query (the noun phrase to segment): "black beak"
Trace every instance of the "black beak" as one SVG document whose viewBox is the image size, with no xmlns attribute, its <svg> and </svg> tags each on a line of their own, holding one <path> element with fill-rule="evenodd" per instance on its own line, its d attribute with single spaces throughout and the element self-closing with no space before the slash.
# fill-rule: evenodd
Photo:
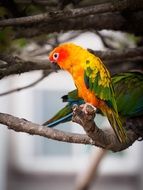
<svg viewBox="0 0 143 190">
<path fill-rule="evenodd" d="M 53 71 L 56 72 L 60 69 L 60 68 L 56 62 L 51 62 L 50 65 Z"/>
</svg>

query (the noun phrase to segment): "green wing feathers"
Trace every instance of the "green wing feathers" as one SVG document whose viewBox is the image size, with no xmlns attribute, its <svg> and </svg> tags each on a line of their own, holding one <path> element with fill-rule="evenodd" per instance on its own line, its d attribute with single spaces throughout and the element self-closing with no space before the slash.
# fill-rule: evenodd
<svg viewBox="0 0 143 190">
<path fill-rule="evenodd" d="M 126 134 L 122 125 L 122 123 L 118 114 L 118 112 L 116 112 L 111 108 L 109 108 L 106 104 L 102 109 L 101 111 L 107 116 L 108 120 L 112 127 L 118 139 L 121 143 L 124 142 L 126 142 L 127 138 Z"/>
<path fill-rule="evenodd" d="M 72 111 L 72 107 L 71 104 L 67 104 L 66 106 L 56 113 L 56 115 L 55 115 L 50 119 L 42 124 L 42 125 L 50 127 L 54 127 L 56 125 L 60 123 L 63 123 L 71 120 L 72 114 L 71 115 Z"/>
<path fill-rule="evenodd" d="M 143 73 L 139 72 L 124 72 L 126 73 L 121 73 L 112 77 L 112 82 L 114 86 L 116 102 L 117 102 L 118 112 L 118 113 L 124 117 L 133 117 L 142 115 L 143 111 Z"/>
<path fill-rule="evenodd" d="M 86 63 L 84 75 L 84 80 L 87 88 L 91 90 L 91 91 L 95 93 L 96 97 L 97 97 L 102 100 L 107 101 L 105 102 L 116 111 L 117 111 L 117 107 L 116 105 L 114 91 L 113 89 L 110 75 L 108 71 L 104 65 L 98 57 L 95 61 L 97 62 L 94 64 L 89 61 L 91 60 L 86 61 Z"/>
<path fill-rule="evenodd" d="M 126 135 L 121 122 L 118 114 L 117 105 L 115 99 L 115 95 L 110 75 L 108 71 L 104 65 L 99 58 L 95 58 L 95 60 L 92 59 L 90 62 L 90 60 L 86 61 L 84 76 L 84 80 L 87 88 L 96 94 L 95 95 L 95 96 L 104 102 L 104 106 L 103 106 L 100 108 L 102 112 L 106 115 L 119 140 L 121 142 L 125 142 L 126 140 Z M 95 63 L 91 62 L 94 61 Z"/>
</svg>

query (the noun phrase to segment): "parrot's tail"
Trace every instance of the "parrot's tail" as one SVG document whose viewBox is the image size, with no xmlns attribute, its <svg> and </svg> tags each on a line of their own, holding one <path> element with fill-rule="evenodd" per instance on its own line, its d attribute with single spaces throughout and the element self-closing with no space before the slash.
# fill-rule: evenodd
<svg viewBox="0 0 143 190">
<path fill-rule="evenodd" d="M 72 113 L 72 109 L 71 105 L 68 104 L 63 108 L 55 115 L 50 119 L 42 124 L 44 126 L 50 127 L 51 128 L 61 123 L 62 123 L 66 122 L 71 121 L 72 115 L 73 115 Z"/>
<path fill-rule="evenodd" d="M 125 143 L 127 140 L 127 136 L 125 131 L 122 125 L 122 123 L 119 117 L 118 113 L 117 113 L 112 109 L 106 106 L 105 106 L 103 110 L 102 111 L 107 117 L 109 122 L 111 125 L 118 139 L 121 143 Z"/>
</svg>

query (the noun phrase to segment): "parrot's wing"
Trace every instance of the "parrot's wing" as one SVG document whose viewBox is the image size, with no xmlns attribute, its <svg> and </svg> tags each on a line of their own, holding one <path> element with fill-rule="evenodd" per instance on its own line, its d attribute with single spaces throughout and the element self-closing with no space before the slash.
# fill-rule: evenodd
<svg viewBox="0 0 143 190">
<path fill-rule="evenodd" d="M 124 72 L 126 73 L 121 73 L 112 77 L 112 81 L 115 91 L 115 97 L 117 104 L 119 114 L 126 117 L 131 117 L 138 116 L 143 114 L 143 73 L 139 72 Z"/>
<path fill-rule="evenodd" d="M 125 142 L 127 138 L 120 119 L 118 113 L 117 107 L 115 99 L 115 95 L 114 92 L 110 75 L 108 71 L 102 62 L 99 58 L 94 58 L 90 63 L 89 59 L 86 63 L 84 73 L 84 79 L 86 87 L 96 94 L 94 95 L 105 103 L 104 106 L 99 107 L 104 114 L 105 115 L 106 115 L 112 127 L 120 142 Z"/>
<path fill-rule="evenodd" d="M 110 107 L 116 111 L 117 113 L 117 107 L 116 105 L 114 92 L 110 75 L 108 71 L 104 65 L 98 57 L 96 61 L 99 62 L 100 68 L 95 66 L 98 64 L 95 64 L 89 63 L 89 59 L 87 62 L 84 73 L 84 79 L 86 87 L 91 90 L 91 91 L 95 93 L 96 97 L 100 99 L 105 101 L 109 107 Z"/>
</svg>

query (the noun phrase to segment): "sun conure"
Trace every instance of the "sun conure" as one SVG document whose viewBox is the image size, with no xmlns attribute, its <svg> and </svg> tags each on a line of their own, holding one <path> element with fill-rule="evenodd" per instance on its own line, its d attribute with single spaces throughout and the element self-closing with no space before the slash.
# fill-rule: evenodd
<svg viewBox="0 0 143 190">
<path fill-rule="evenodd" d="M 82 98 L 85 102 L 101 110 L 101 111 L 108 119 L 117 136 L 119 141 L 121 142 L 125 142 L 126 140 L 126 134 L 122 126 L 122 123 L 119 117 L 116 103 L 115 98 L 115 96 L 111 80 L 110 73 L 102 62 L 99 57 L 97 57 L 85 49 L 72 43 L 66 43 L 60 45 L 53 50 L 49 55 L 49 59 L 53 64 L 57 63 L 60 67 L 60 68 L 65 70 L 67 71 L 72 75 L 73 79 L 78 91 L 78 96 Z M 84 110 L 86 110 L 84 105 L 83 111 Z"/>
<path fill-rule="evenodd" d="M 112 79 L 112 83 L 115 90 L 115 97 L 118 109 L 119 114 L 123 121 L 125 121 L 127 117 L 128 118 L 132 118 L 138 116 L 142 116 L 143 114 L 143 73 L 139 72 L 123 72 L 125 73 L 120 73 L 113 76 Z M 80 105 L 84 103 L 83 99 L 81 99 L 78 95 L 77 89 L 70 92 L 66 95 L 62 97 L 63 101 L 64 102 L 68 102 L 66 106 L 60 110 L 50 119 L 43 124 L 49 127 L 53 127 L 59 124 L 59 123 L 63 123 L 69 121 L 71 121 L 72 117 L 72 108 L 74 104 Z M 100 110 L 97 110 L 97 114 L 98 112 Z"/>
</svg>

